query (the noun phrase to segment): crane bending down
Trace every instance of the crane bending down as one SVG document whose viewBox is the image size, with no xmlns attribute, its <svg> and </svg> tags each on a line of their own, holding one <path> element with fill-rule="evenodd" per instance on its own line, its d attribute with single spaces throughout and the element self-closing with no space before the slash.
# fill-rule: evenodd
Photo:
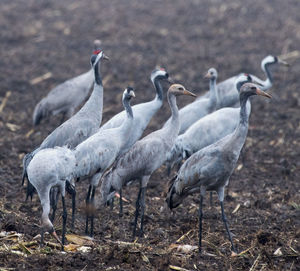
<svg viewBox="0 0 300 271">
<path fill-rule="evenodd" d="M 89 219 L 91 222 L 91 226 L 90 235 L 93 236 L 94 222 L 94 199 L 95 191 L 104 172 L 113 164 L 115 160 L 126 145 L 127 141 L 129 140 L 128 136 L 134 128 L 133 124 L 134 122 L 134 116 L 130 104 L 130 99 L 135 96 L 132 87 L 127 87 L 123 94 L 122 102 L 127 114 L 127 116 L 122 125 L 118 127 L 99 131 L 77 146 L 74 150 L 77 163 L 74 174 L 76 178 L 85 177 L 92 177 L 90 181 L 89 187 L 86 199 L 87 208 L 86 225 L 85 231 L 88 235 L 88 229 Z"/>
<path fill-rule="evenodd" d="M 22 185 L 27 175 L 27 167 L 34 156 L 41 150 L 47 148 L 52 148 L 56 146 L 66 146 L 71 149 L 75 148 L 80 143 L 96 132 L 98 129 L 102 120 L 103 102 L 103 90 L 102 79 L 99 70 L 100 68 L 98 64 L 103 59 L 108 59 L 108 57 L 104 54 L 102 50 L 98 49 L 93 52 L 91 59 L 91 63 L 94 73 L 94 79 L 95 79 L 93 92 L 88 100 L 82 108 L 72 117 L 57 128 L 42 142 L 40 146 L 30 153 L 26 154 L 23 159 L 23 166 Z M 32 197 L 34 190 L 29 181 L 28 183 L 27 188 L 27 195 L 26 199 L 30 196 Z M 75 190 L 72 189 L 74 201 L 75 205 Z M 72 224 L 74 224 L 74 213 L 72 219 Z M 75 211 L 75 207 L 74 205 L 73 214 Z"/>
<path fill-rule="evenodd" d="M 63 115 L 62 121 L 66 116 L 68 120 L 72 116 L 75 111 L 83 102 L 87 97 L 92 86 L 94 79 L 94 71 L 92 67 L 90 70 L 80 75 L 66 81 L 60 84 L 50 91 L 35 107 L 33 114 L 33 125 L 35 126 L 39 124 L 42 119 L 47 117 L 50 115 L 56 115 L 62 113 Z M 97 50 L 100 44 L 99 39 L 94 41 L 95 50 Z"/>
<path fill-rule="evenodd" d="M 160 81 L 166 80 L 171 84 L 172 80 L 166 70 L 162 68 L 158 68 L 153 70 L 151 74 L 151 80 L 156 90 L 156 94 L 155 98 L 151 101 L 139 104 L 132 106 L 133 116 L 134 114 L 133 126 L 136 127 L 132 130 L 127 142 L 122 151 L 120 155 L 128 151 L 131 146 L 138 140 L 139 140 L 150 121 L 153 116 L 163 104 L 163 89 Z M 123 122 L 126 118 L 126 112 L 122 111 L 116 115 L 103 125 L 99 130 L 102 131 L 107 129 L 119 127 Z"/>
<path fill-rule="evenodd" d="M 235 91 L 234 84 L 235 86 L 235 81 L 239 75 L 236 75 L 225 80 L 217 84 L 218 93 L 220 100 L 220 108 L 224 107 L 239 106 L 239 93 Z M 261 89 L 265 91 L 272 87 L 273 83 L 273 77 L 271 72 L 270 67 L 277 64 L 281 64 L 285 66 L 289 66 L 289 64 L 276 56 L 268 55 L 261 62 L 261 68 L 265 75 L 267 79 L 263 80 L 254 75 L 250 74 L 254 81 L 257 82 L 262 86 Z M 209 97 L 209 92 L 197 98 L 196 102 L 199 100 Z"/>
<path fill-rule="evenodd" d="M 206 191 L 216 191 L 221 205 L 222 217 L 233 251 L 236 251 L 234 247 L 231 235 L 228 226 L 223 204 L 224 196 L 224 188 L 228 185 L 229 179 L 234 170 L 242 148 L 246 139 L 248 128 L 248 122 L 249 114 L 247 114 L 246 104 L 249 97 L 253 95 L 261 95 L 270 98 L 272 97 L 270 95 L 262 91 L 255 85 L 251 83 L 245 83 L 240 90 L 240 118 L 239 123 L 234 132 L 225 137 L 213 144 L 208 146 L 193 154 L 182 166 L 179 171 L 177 176 L 171 185 L 166 200 L 170 209 L 176 208 L 183 200 L 187 195 L 200 190 L 199 221 L 199 252 L 201 252 L 202 228 L 202 208 L 203 198 Z"/>
<path fill-rule="evenodd" d="M 138 217 L 141 208 L 141 236 L 143 233 L 143 227 L 145 204 L 145 193 L 148 182 L 152 173 L 157 169 L 165 162 L 167 153 L 171 148 L 174 143 L 179 131 L 179 122 L 178 109 L 176 103 L 176 96 L 185 95 L 195 96 L 194 94 L 186 90 L 182 85 L 174 84 L 168 89 L 168 100 L 172 113 L 172 117 L 169 125 L 164 126 L 163 128 L 152 133 L 135 143 L 130 150 L 118 159 L 110 171 L 104 175 L 100 189 L 101 193 L 100 205 L 105 204 L 110 199 L 109 196 L 116 191 L 120 192 L 123 186 L 130 181 L 135 180 L 140 180 L 140 188 L 136 204 L 135 220 L 133 232 L 133 237 L 135 237 Z"/>
<path fill-rule="evenodd" d="M 56 240 L 62 245 L 62 250 L 65 242 L 66 225 L 67 217 L 67 211 L 65 203 L 65 190 L 66 182 L 70 182 L 74 177 L 73 173 L 76 163 L 75 157 L 73 152 L 65 147 L 58 147 L 54 148 L 49 148 L 39 151 L 33 158 L 27 168 L 28 180 L 36 190 L 40 199 L 43 211 L 42 210 L 41 225 L 41 244 L 43 244 L 44 238 L 44 232 L 48 232 L 53 235 Z M 63 213 L 62 242 L 58 237 L 51 221 L 49 218 L 50 208 L 50 190 L 55 187 L 58 187 L 60 191 L 63 209 Z"/>
<path fill-rule="evenodd" d="M 219 99 L 217 93 L 216 81 L 218 75 L 216 69 L 210 68 L 205 76 L 205 77 L 210 79 L 210 84 L 209 97 L 189 104 L 179 110 L 179 119 L 180 125 L 179 134 L 183 133 L 194 123 L 206 115 L 214 111 L 218 108 Z M 169 125 L 171 118 L 165 123 L 165 126 Z"/>
</svg>

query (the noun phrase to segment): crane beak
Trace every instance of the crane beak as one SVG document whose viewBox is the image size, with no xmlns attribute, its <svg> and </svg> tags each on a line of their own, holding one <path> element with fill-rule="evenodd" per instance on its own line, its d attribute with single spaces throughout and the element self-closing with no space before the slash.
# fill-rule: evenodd
<svg viewBox="0 0 300 271">
<path fill-rule="evenodd" d="M 194 96 L 192 97 L 196 97 L 198 96 L 193 93 L 187 90 L 184 90 L 183 94 L 185 95 Z"/>
<path fill-rule="evenodd" d="M 278 59 L 278 63 L 283 64 L 285 66 L 290 66 L 289 63 L 288 63 L 285 61 L 279 58 Z"/>
<path fill-rule="evenodd" d="M 106 60 L 110 60 L 108 56 L 103 53 L 102 58 Z"/>
<path fill-rule="evenodd" d="M 207 72 L 204 77 L 205 78 L 206 78 L 210 79 L 211 77 L 210 73 L 208 72 Z"/>
<path fill-rule="evenodd" d="M 62 243 L 58 236 L 57 235 L 55 231 L 54 230 L 51 234 L 62 246 Z"/>
<path fill-rule="evenodd" d="M 262 96 L 264 96 L 268 98 L 272 98 L 272 96 L 267 93 L 263 91 L 258 88 L 256 90 L 256 94 Z"/>
</svg>

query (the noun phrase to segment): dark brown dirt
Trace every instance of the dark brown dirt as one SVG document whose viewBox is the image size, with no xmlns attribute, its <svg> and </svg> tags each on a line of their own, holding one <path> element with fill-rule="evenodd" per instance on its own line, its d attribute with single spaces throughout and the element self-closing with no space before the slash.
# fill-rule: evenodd
<svg viewBox="0 0 300 271">
<path fill-rule="evenodd" d="M 102 64 L 103 77 L 111 76 L 105 86 L 104 105 L 104 122 L 121 109 L 120 97 L 122 89 L 131 84 L 136 90 L 136 103 L 149 100 L 154 96 L 148 75 L 156 65 L 164 66 L 174 79 L 199 94 L 208 88 L 203 75 L 210 66 L 218 68 L 220 81 L 241 71 L 250 72 L 262 77 L 260 66 L 261 59 L 268 54 L 278 55 L 300 49 L 300 3 L 296 0 L 286 0 L 240 1 L 236 0 L 152 1 L 141 0 L 125 1 L 116 0 L 108 1 L 91 0 L 81 1 L 48 1 L 28 0 L 18 1 L 2 0 L 0 15 L 1 42 L 0 59 L 0 103 L 8 91 L 12 92 L 0 116 L 0 179 L 0 231 L 16 231 L 24 234 L 25 241 L 30 241 L 38 233 L 41 210 L 37 196 L 30 202 L 24 202 L 25 188 L 21 187 L 21 163 L 23 155 L 37 146 L 59 123 L 60 117 L 46 120 L 30 134 L 32 113 L 35 105 L 51 88 L 65 80 L 89 69 L 89 59 L 94 38 L 100 38 L 105 52 L 112 60 Z M 116 241 L 130 241 L 135 202 L 138 186 L 134 185 L 124 190 L 124 196 L 131 201 L 126 204 L 123 218 L 119 219 L 117 204 L 111 213 L 109 208 L 98 211 L 95 236 L 96 245 L 91 253 L 64 253 L 51 249 L 37 250 L 27 257 L 14 254 L 8 249 L 12 241 L 0 239 L 0 268 L 37 270 L 169 270 L 171 265 L 193 270 L 300 270 L 299 254 L 300 248 L 300 187 L 299 183 L 300 151 L 300 105 L 299 82 L 300 67 L 299 58 L 289 58 L 290 68 L 278 67 L 274 72 L 274 85 L 270 91 L 274 98 L 270 100 L 254 97 L 248 137 L 239 162 L 240 168 L 232 175 L 225 207 L 238 251 L 249 250 L 239 257 L 231 257 L 230 245 L 226 237 L 216 197 L 214 207 L 210 209 L 206 201 L 204 212 L 204 253 L 200 256 L 196 251 L 185 254 L 167 249 L 181 236 L 190 231 L 180 244 L 197 245 L 197 219 L 198 194 L 188 198 L 172 215 L 160 211 L 164 203 L 164 187 L 168 180 L 162 167 L 151 178 L 146 200 L 145 238 L 138 240 L 142 247 L 121 246 Z M 82 235 L 84 228 L 84 199 L 87 188 L 87 183 L 78 183 L 78 211 L 75 232 Z M 166 102 L 150 123 L 146 134 L 160 127 L 169 116 L 169 110 Z M 29 84 L 31 80 L 50 71 L 53 77 L 34 85 Z M 55 224 L 59 235 L 61 222 L 59 216 Z M 179 105 L 187 104 L 191 99 L 180 99 Z M 273 254 L 280 247 L 282 255 Z M 232 213 L 239 203 L 239 211 Z"/>
</svg>

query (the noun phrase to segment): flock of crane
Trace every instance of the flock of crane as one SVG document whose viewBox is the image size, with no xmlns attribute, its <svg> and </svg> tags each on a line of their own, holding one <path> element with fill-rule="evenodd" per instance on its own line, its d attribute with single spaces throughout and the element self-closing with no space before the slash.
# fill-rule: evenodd
<svg viewBox="0 0 300 271">
<path fill-rule="evenodd" d="M 287 63 L 274 56 L 268 56 L 262 60 L 261 67 L 267 76 L 266 80 L 262 80 L 253 75 L 241 73 L 217 84 L 217 71 L 213 68 L 209 69 L 205 77 L 209 78 L 209 91 L 178 111 L 175 99 L 181 95 L 197 96 L 181 85 L 174 83 L 165 69 L 157 68 L 151 74 L 151 80 L 156 91 L 156 96 L 152 101 L 141 103 L 131 107 L 130 103 L 135 94 L 130 86 L 123 91 L 122 102 L 125 110 L 116 115 L 101 127 L 103 107 L 103 89 L 100 65 L 102 61 L 108 58 L 99 47 L 99 41 L 95 41 L 96 48 L 91 57 L 91 69 L 86 73 L 60 84 L 38 103 L 33 112 L 33 124 L 37 125 L 43 118 L 61 113 L 68 118 L 48 136 L 39 147 L 24 156 L 23 163 L 23 183 L 27 177 L 27 199 L 36 189 L 42 205 L 41 232 L 41 244 L 43 244 L 44 232 L 50 232 L 63 247 L 65 242 L 67 211 L 65 201 L 65 190 L 72 195 L 72 228 L 75 221 L 76 199 L 75 182 L 85 179 L 90 180 L 86 201 L 87 207 L 85 232 L 93 237 L 95 209 L 112 202 L 117 193 L 120 198 L 120 215 L 123 210 L 122 187 L 138 179 L 140 187 L 136 203 L 133 237 L 136 237 L 137 225 L 140 216 L 140 235 L 143 234 L 146 188 L 152 173 L 163 165 L 167 165 L 168 173 L 176 165 L 178 169 L 177 175 L 171 180 L 166 200 L 170 209 L 177 207 L 186 196 L 200 191 L 199 220 L 199 251 L 201 251 L 202 227 L 202 210 L 203 198 L 206 191 L 216 191 L 221 205 L 222 217 L 233 251 L 235 250 L 224 211 L 224 190 L 235 167 L 247 135 L 249 118 L 251 110 L 250 96 L 259 95 L 271 98 L 265 91 L 271 87 L 273 78 L 269 69 L 271 65 L 281 63 L 286 65 Z M 140 139 L 149 122 L 162 105 L 164 97 L 163 88 L 161 84 L 163 80 L 169 81 L 171 85 L 167 93 L 168 102 L 171 110 L 171 116 L 162 128 Z M 63 214 L 62 241 L 59 239 L 52 224 L 54 219 L 58 200 L 61 195 Z M 93 92 L 81 109 L 74 115 L 75 110 L 87 97 L 93 84 Z M 100 183 L 100 190 L 95 201 L 96 189 Z M 50 218 L 51 207 L 53 212 Z"/>
</svg>

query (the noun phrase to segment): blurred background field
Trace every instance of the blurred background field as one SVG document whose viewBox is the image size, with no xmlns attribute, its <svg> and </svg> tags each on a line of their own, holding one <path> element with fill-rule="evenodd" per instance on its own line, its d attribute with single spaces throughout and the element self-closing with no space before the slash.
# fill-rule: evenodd
<svg viewBox="0 0 300 271">
<path fill-rule="evenodd" d="M 300 232 L 300 183 L 300 94 L 299 90 L 300 58 L 300 2 L 296 0 L 281 1 L 277 0 L 249 1 L 228 0 L 158 1 L 135 0 L 129 1 L 113 0 L 109 1 L 89 0 L 84 1 L 58 0 L 49 1 L 27 0 L 14 1 L 2 0 L 0 12 L 1 45 L 0 50 L 0 226 L 1 232 L 16 231 L 16 236 L 0 236 L 0 269 L 9 270 L 31 269 L 36 270 L 163 270 L 175 270 L 180 267 L 190 270 L 299 270 Z M 63 81 L 88 70 L 94 39 L 100 39 L 102 48 L 111 61 L 102 63 L 101 71 L 104 79 L 104 100 L 103 123 L 121 110 L 121 95 L 126 86 L 134 86 L 136 97 L 133 104 L 153 99 L 154 91 L 150 81 L 150 73 L 158 65 L 165 68 L 176 81 L 197 94 L 201 94 L 208 89 L 208 82 L 202 78 L 209 67 L 215 67 L 219 72 L 219 82 L 240 72 L 247 72 L 263 77 L 259 62 L 267 55 L 281 55 L 291 66 L 274 68 L 274 84 L 269 92 L 274 97 L 270 101 L 254 98 L 247 141 L 230 184 L 225 206 L 238 251 L 243 253 L 236 257 L 230 257 L 230 245 L 226 237 L 220 215 L 220 209 L 215 198 L 213 208 L 209 208 L 208 199 L 204 211 L 204 254 L 199 256 L 197 251 L 184 252 L 176 250 L 175 242 L 183 236 L 177 244 L 197 245 L 197 218 L 198 196 L 189 197 L 170 217 L 162 210 L 168 178 L 163 167 L 152 176 L 146 198 L 147 203 L 145 227 L 146 236 L 133 246 L 119 241 L 130 242 L 131 226 L 138 187 L 134 185 L 124 190 L 124 197 L 130 201 L 124 205 L 125 211 L 122 220 L 118 216 L 118 203 L 112 212 L 107 209 L 100 210 L 96 222 L 95 241 L 90 252 L 77 251 L 64 254 L 52 247 L 41 250 L 34 243 L 29 251 L 20 249 L 20 243 L 32 241 L 39 231 L 41 209 L 37 195 L 32 202 L 25 202 L 25 188 L 21 187 L 22 159 L 25 153 L 33 150 L 60 122 L 61 117 L 52 117 L 33 129 L 32 114 L 35 105 L 52 88 Z M 84 200 L 88 183 L 78 183 L 78 212 L 75 233 L 81 235 L 84 230 Z M 166 102 L 152 120 L 145 134 L 160 128 L 171 113 Z M 177 99 L 180 107 L 190 102 L 189 98 Z M 55 224 L 58 230 L 61 224 L 59 216 Z M 70 197 L 66 200 L 70 207 Z"/>
</svg>

